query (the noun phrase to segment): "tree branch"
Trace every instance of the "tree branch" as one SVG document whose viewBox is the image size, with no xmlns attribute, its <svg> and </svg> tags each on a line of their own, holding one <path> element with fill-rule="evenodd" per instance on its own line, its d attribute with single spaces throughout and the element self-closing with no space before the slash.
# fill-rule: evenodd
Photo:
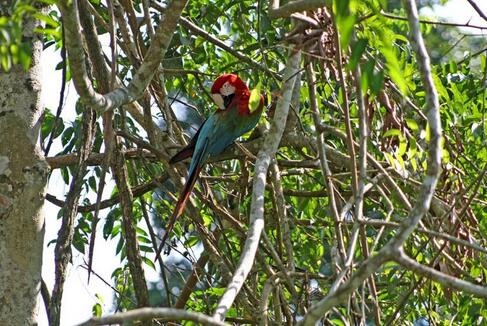
<svg viewBox="0 0 487 326">
<path fill-rule="evenodd" d="M 428 152 L 428 160 L 426 176 L 422 183 L 422 185 L 418 199 L 408 218 L 403 221 L 401 228 L 394 240 L 393 245 L 397 248 L 401 247 L 408 237 L 412 233 L 423 216 L 428 212 L 440 172 L 441 156 L 441 146 L 440 142 L 442 133 L 441 122 L 439 112 L 439 103 L 438 94 L 433 79 L 430 66 L 430 60 L 421 33 L 417 8 L 414 0 L 404 0 L 404 4 L 408 17 L 410 32 L 409 38 L 414 51 L 415 51 L 418 65 L 425 90 L 427 117 L 430 129 L 430 142 Z"/>
<path fill-rule="evenodd" d="M 284 73 L 284 83 L 282 87 L 282 97 L 279 99 L 271 128 L 265 137 L 262 148 L 257 155 L 257 160 L 255 164 L 255 172 L 251 205 L 250 212 L 250 224 L 247 238 L 238 267 L 235 272 L 231 281 L 217 306 L 214 316 L 216 320 L 223 321 L 228 310 L 233 303 L 245 280 L 253 265 L 255 255 L 259 242 L 261 233 L 264 227 L 264 196 L 267 172 L 271 160 L 274 156 L 276 152 L 284 130 L 291 100 L 293 88 L 295 81 L 295 76 L 298 71 L 301 57 L 301 51 L 297 50 L 293 50 L 290 55 L 287 66 Z"/>
<path fill-rule="evenodd" d="M 279 1 L 277 1 L 277 7 L 275 2 L 270 6 L 269 13 L 269 18 L 283 18 L 288 17 L 292 14 L 296 12 L 311 11 L 325 6 L 327 1 L 325 0 L 295 0 L 297 1 L 292 1 L 285 4 L 279 7 L 278 5 Z"/>
<path fill-rule="evenodd" d="M 406 255 L 403 251 L 401 254 L 395 256 L 393 260 L 404 267 L 420 275 L 424 276 L 437 282 L 441 284 L 446 287 L 453 288 L 462 291 L 466 292 L 482 297 L 487 298 L 487 287 L 483 287 L 461 279 L 452 276 L 441 272 L 431 267 L 420 264 Z"/>
<path fill-rule="evenodd" d="M 73 241 L 75 218 L 78 212 L 78 204 L 87 167 L 87 159 L 92 149 L 94 137 L 94 128 L 95 116 L 92 110 L 86 109 L 83 114 L 83 129 L 82 127 L 83 136 L 80 142 L 79 149 L 78 163 L 76 171 L 71 182 L 69 191 L 64 206 L 61 229 L 59 229 L 58 236 L 54 252 L 55 260 L 55 282 L 49 306 L 49 317 L 50 325 L 56 326 L 60 325 L 61 305 L 64 286 L 67 268 L 72 256 L 71 246 Z"/>
<path fill-rule="evenodd" d="M 346 258 L 343 233 L 340 223 L 340 217 L 336 203 L 335 196 L 335 191 L 332 179 L 332 173 L 328 164 L 327 153 L 327 149 L 324 140 L 324 136 L 319 127 L 321 123 L 321 119 L 318 106 L 315 72 L 312 65 L 308 63 L 307 68 L 307 77 L 312 115 L 316 130 L 316 141 L 318 145 L 318 153 L 322 175 L 326 183 L 329 199 L 329 205 L 335 221 L 334 225 L 336 234 L 336 241 L 338 244 L 339 251 L 342 259 L 345 260 Z"/>
<path fill-rule="evenodd" d="M 139 250 L 136 231 L 135 221 L 133 214 L 133 195 L 129 184 L 127 167 L 123 156 L 120 150 L 120 146 L 119 141 L 115 141 L 113 162 L 111 166 L 116 184 L 119 191 L 118 195 L 122 212 L 122 232 L 125 239 L 125 244 L 128 263 L 129 268 L 133 283 L 134 290 L 137 300 L 138 307 L 142 307 L 149 306 L 149 295 L 144 273 L 143 265 Z"/>
<path fill-rule="evenodd" d="M 66 38 L 66 46 L 75 87 L 83 102 L 101 113 L 121 106 L 137 99 L 141 96 L 157 71 L 161 61 L 163 59 L 170 42 L 180 15 L 188 0 L 174 0 L 169 3 L 165 13 L 164 18 L 157 29 L 156 34 L 142 64 L 134 75 L 132 80 L 127 87 L 119 87 L 104 95 L 96 92 L 91 81 L 88 76 L 85 66 L 85 56 L 81 38 L 82 33 L 79 20 L 77 0 L 62 0 L 58 2 L 58 7 L 62 14 L 65 28 Z"/>
<path fill-rule="evenodd" d="M 467 0 L 469 3 L 479 15 L 481 17 L 486 21 L 487 21 L 487 15 L 484 13 L 482 11 L 479 6 L 474 2 L 476 1 L 471 0 Z"/>
<path fill-rule="evenodd" d="M 365 260 L 349 280 L 339 287 L 335 292 L 328 295 L 311 308 L 299 324 L 309 326 L 313 325 L 333 307 L 342 302 L 385 262 L 396 259 L 398 255 L 402 253 L 402 246 L 424 215 L 428 212 L 440 171 L 441 155 L 440 139 L 441 135 L 441 123 L 439 115 L 439 104 L 437 92 L 432 78 L 429 59 L 420 30 L 417 8 L 414 0 L 404 0 L 410 27 L 410 41 L 416 53 L 418 63 L 426 94 L 426 100 L 427 116 L 430 127 L 430 144 L 428 152 L 428 166 L 418 199 L 411 211 L 408 218 L 404 220 L 395 237 L 375 255 Z"/>
<path fill-rule="evenodd" d="M 92 326 L 112 324 L 125 324 L 130 322 L 157 319 L 162 321 L 175 320 L 188 320 L 205 325 L 216 326 L 226 326 L 226 324 L 216 320 L 204 314 L 192 312 L 180 309 L 166 308 L 140 308 L 125 312 L 117 313 L 112 315 L 96 318 L 95 317 L 85 322 L 78 325 L 79 326 Z"/>
<path fill-rule="evenodd" d="M 423 20 L 419 20 L 419 23 L 423 24 L 438 25 L 456 27 L 465 27 L 478 29 L 483 30 L 487 29 L 487 26 L 473 25 L 468 22 L 463 24 L 461 23 L 454 23 L 437 21 Z M 392 19 L 405 21 L 409 19 L 408 18 L 381 11 L 380 14 L 383 16 Z"/>
<path fill-rule="evenodd" d="M 226 44 L 222 41 L 207 32 L 191 22 L 187 19 L 181 16 L 180 20 L 182 25 L 197 35 L 201 36 L 201 37 L 217 46 L 231 54 L 235 57 L 247 63 L 251 66 L 257 69 L 264 71 L 277 78 L 280 79 L 278 75 L 263 65 L 251 59 L 239 51 Z"/>
</svg>

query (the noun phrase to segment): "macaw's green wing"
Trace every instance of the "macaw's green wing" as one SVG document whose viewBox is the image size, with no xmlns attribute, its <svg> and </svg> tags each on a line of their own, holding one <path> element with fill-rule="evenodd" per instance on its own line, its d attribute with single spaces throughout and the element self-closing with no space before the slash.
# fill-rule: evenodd
<svg viewBox="0 0 487 326">
<path fill-rule="evenodd" d="M 254 127 L 256 123 L 250 119 L 250 115 L 240 115 L 238 111 L 239 105 L 239 98 L 236 96 L 226 110 L 217 112 L 208 118 L 208 123 L 203 127 L 197 144 L 195 150 L 199 150 L 202 146 L 202 138 L 207 138 L 208 142 L 203 159 L 204 163 L 209 158 L 220 154 L 239 137 Z"/>
</svg>

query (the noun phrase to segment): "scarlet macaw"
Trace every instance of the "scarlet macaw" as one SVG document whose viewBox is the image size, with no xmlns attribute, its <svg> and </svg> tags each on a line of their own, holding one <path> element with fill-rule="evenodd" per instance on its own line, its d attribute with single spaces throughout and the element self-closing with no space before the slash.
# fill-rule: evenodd
<svg viewBox="0 0 487 326">
<path fill-rule="evenodd" d="M 211 156 L 215 156 L 221 153 L 239 137 L 253 129 L 259 121 L 264 105 L 264 98 L 260 94 L 260 102 L 253 109 L 249 102 L 251 95 L 249 89 L 245 83 L 235 74 L 224 74 L 216 79 L 211 89 L 211 95 L 218 108 L 200 127 L 187 146 L 185 147 L 170 159 L 169 163 L 173 164 L 187 158 L 192 157 L 188 173 L 188 178 L 177 202 L 170 221 L 156 254 L 156 261 L 159 256 L 162 249 L 167 238 L 171 232 L 175 222 L 182 213 L 199 174 L 203 166 Z"/>
</svg>

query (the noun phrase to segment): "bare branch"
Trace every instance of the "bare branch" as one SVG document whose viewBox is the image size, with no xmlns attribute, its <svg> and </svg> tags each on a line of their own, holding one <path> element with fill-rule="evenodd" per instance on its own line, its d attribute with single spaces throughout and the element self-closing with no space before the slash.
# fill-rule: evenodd
<svg viewBox="0 0 487 326">
<path fill-rule="evenodd" d="M 66 36 L 66 46 L 71 67 L 72 74 L 76 90 L 85 104 L 95 109 L 99 112 L 102 112 L 116 108 L 133 101 L 139 98 L 149 84 L 157 70 L 165 54 L 170 42 L 178 20 L 181 13 L 186 4 L 187 0 L 175 0 L 170 2 L 166 10 L 164 18 L 157 29 L 156 34 L 142 64 L 134 75 L 134 77 L 127 87 L 120 87 L 104 95 L 96 92 L 91 81 L 88 77 L 85 65 L 85 55 L 82 45 L 80 23 L 78 13 L 78 9 L 77 0 L 63 0 L 58 3 L 59 9 L 62 13 Z"/>
<path fill-rule="evenodd" d="M 344 120 L 347 138 L 346 141 L 348 152 L 350 156 L 352 179 L 352 190 L 355 197 L 358 191 L 358 185 L 357 168 L 356 161 L 354 144 L 354 140 L 352 131 L 350 115 L 350 102 L 349 102 L 347 86 L 345 79 L 345 75 L 343 69 L 343 61 L 340 37 L 336 23 L 334 25 L 335 29 L 335 33 L 336 61 L 338 73 L 339 81 L 342 92 L 342 107 L 344 114 Z"/>
<path fill-rule="evenodd" d="M 418 228 L 414 231 L 421 233 L 434 237 L 440 238 L 462 246 L 468 247 L 483 253 L 487 255 L 487 248 L 485 248 L 476 243 L 470 242 L 456 237 L 443 232 L 434 231 L 429 229 L 422 228 Z M 360 222 L 365 225 L 378 226 L 387 227 L 391 227 L 395 228 L 400 227 L 400 224 L 398 223 L 385 220 L 365 219 Z"/>
<path fill-rule="evenodd" d="M 362 90 L 361 83 L 362 77 L 360 65 L 357 64 L 354 70 L 354 74 L 356 94 L 357 102 L 359 110 L 359 158 L 358 162 L 359 166 L 359 172 L 358 187 L 356 196 L 355 215 L 356 223 L 363 219 L 364 196 L 367 179 L 367 144 L 369 135 L 368 134 L 369 127 L 367 122 L 368 118 L 367 111 L 365 106 L 364 91 Z M 368 280 L 374 304 L 374 317 L 377 325 L 381 324 L 379 307 L 377 303 L 377 292 L 374 278 L 372 275 Z M 360 225 L 360 237 L 363 254 L 365 258 L 369 258 L 369 250 L 366 233 L 363 225 Z"/>
<path fill-rule="evenodd" d="M 335 306 L 341 303 L 347 299 L 351 293 L 361 286 L 363 282 L 383 264 L 389 260 L 390 252 L 381 251 L 381 253 L 370 257 L 369 259 L 365 260 L 349 280 L 339 287 L 333 295 L 327 296 L 322 300 L 311 308 L 305 316 L 306 317 L 297 324 L 299 325 L 310 326 L 314 326 L 317 321 L 328 311 Z"/>
<path fill-rule="evenodd" d="M 425 266 L 416 262 L 416 261 L 407 256 L 403 251 L 400 255 L 395 255 L 394 260 L 399 264 L 409 269 L 420 275 L 424 276 L 437 282 L 447 287 L 453 288 L 462 291 L 466 292 L 482 297 L 487 298 L 487 287 L 480 286 L 472 283 L 452 276 L 441 272 L 431 267 Z"/>
<path fill-rule="evenodd" d="M 73 241 L 74 233 L 75 219 L 78 212 L 78 204 L 87 167 L 87 160 L 93 146 L 94 134 L 95 131 L 94 126 L 95 116 L 93 110 L 85 110 L 83 114 L 83 135 L 79 149 L 80 154 L 78 158 L 78 163 L 76 171 L 72 180 L 63 211 L 62 224 L 58 233 L 58 237 L 54 251 L 55 261 L 55 282 L 49 306 L 49 317 L 50 325 L 56 326 L 60 325 L 61 305 L 67 268 L 72 256 L 71 246 Z"/>
<path fill-rule="evenodd" d="M 180 20 L 182 25 L 197 35 L 198 35 L 210 42 L 221 48 L 231 54 L 235 57 L 247 63 L 251 66 L 260 70 L 265 71 L 271 75 L 279 79 L 279 76 L 274 72 L 269 69 L 263 65 L 251 59 L 239 51 L 227 45 L 222 41 L 207 32 L 191 22 L 187 19 L 181 16 Z"/>
<path fill-rule="evenodd" d="M 216 326 L 225 326 L 226 324 L 203 314 L 188 311 L 180 309 L 166 308 L 141 308 L 132 310 L 98 318 L 92 318 L 85 322 L 78 325 L 79 326 L 92 326 L 112 324 L 123 324 L 135 321 L 145 321 L 155 319 L 163 321 L 174 320 L 188 320 L 205 325 Z"/>
<path fill-rule="evenodd" d="M 281 18 L 288 17 L 292 14 L 296 12 L 300 12 L 317 9 L 326 6 L 326 0 L 298 0 L 296 1 L 292 1 L 283 5 L 278 8 L 278 1 L 277 4 L 273 4 L 269 10 L 269 18 Z"/>
<path fill-rule="evenodd" d="M 275 192 L 277 213 L 279 217 L 279 222 L 283 227 L 282 236 L 284 243 L 286 251 L 287 257 L 287 265 L 290 271 L 293 272 L 295 271 L 294 258 L 292 242 L 291 238 L 290 221 L 287 211 L 283 190 L 279 168 L 277 164 L 273 161 L 271 165 L 272 176 L 272 180 L 273 188 Z"/>
<path fill-rule="evenodd" d="M 312 64 L 307 64 L 307 76 L 310 98 L 310 105 L 315 126 L 317 133 L 316 135 L 318 147 L 318 152 L 320 163 L 321 171 L 326 183 L 329 199 L 329 205 L 335 221 L 335 225 L 336 239 L 342 260 L 345 260 L 346 255 L 344 241 L 343 232 L 339 223 L 341 220 L 336 203 L 335 196 L 335 191 L 332 179 L 332 174 L 328 163 L 327 152 L 327 148 L 324 142 L 324 136 L 322 132 L 320 132 L 321 120 L 318 107 L 315 73 Z"/>
<path fill-rule="evenodd" d="M 485 26 L 475 25 L 468 23 L 470 22 L 464 23 L 454 23 L 437 21 L 423 20 L 419 20 L 420 23 L 423 24 L 438 25 L 456 27 L 465 27 L 478 29 L 483 30 L 487 29 L 487 27 Z M 380 14 L 385 17 L 398 20 L 408 20 L 408 18 L 406 17 L 399 16 L 389 13 L 382 11 L 381 10 Z"/>
<path fill-rule="evenodd" d="M 191 274 L 186 281 L 182 290 L 181 291 L 176 303 L 174 307 L 176 308 L 183 309 L 186 304 L 187 300 L 189 299 L 194 287 L 198 281 L 200 273 L 204 272 L 204 268 L 207 263 L 209 259 L 209 255 L 203 253 L 198 260 L 193 266 L 193 269 Z"/>
<path fill-rule="evenodd" d="M 408 16 L 410 31 L 410 41 L 413 48 L 416 53 L 417 60 L 426 94 L 426 113 L 430 129 L 430 142 L 428 152 L 428 165 L 425 178 L 423 181 L 418 201 L 413 208 L 408 218 L 403 221 L 401 229 L 396 236 L 394 243 L 395 248 L 401 247 L 408 237 L 412 233 L 423 216 L 428 212 L 440 172 L 441 156 L 441 146 L 440 142 L 442 133 L 441 122 L 439 112 L 439 102 L 438 95 L 431 72 L 430 61 L 421 33 L 417 8 L 414 0 L 404 0 L 404 4 Z"/>
<path fill-rule="evenodd" d="M 479 15 L 481 17 L 486 21 L 487 21 L 487 15 L 484 13 L 482 11 L 478 5 L 476 4 L 474 0 L 467 0 L 469 3 Z"/>
<path fill-rule="evenodd" d="M 138 307 L 142 307 L 149 306 L 149 297 L 147 285 L 145 278 L 142 260 L 140 254 L 133 214 L 133 194 L 130 187 L 128 177 L 128 173 L 124 158 L 119 148 L 119 144 L 115 144 L 113 162 L 111 166 L 116 184 L 119 191 L 118 195 L 122 212 L 122 232 L 125 239 L 125 244 L 129 268 L 132 279 Z"/>
</svg>

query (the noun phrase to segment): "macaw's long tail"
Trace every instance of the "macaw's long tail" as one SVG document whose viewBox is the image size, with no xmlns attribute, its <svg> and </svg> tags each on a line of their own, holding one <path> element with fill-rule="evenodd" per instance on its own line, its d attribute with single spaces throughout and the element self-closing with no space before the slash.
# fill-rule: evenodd
<svg viewBox="0 0 487 326">
<path fill-rule="evenodd" d="M 158 249 L 157 249 L 155 261 L 160 258 L 160 255 L 165 243 L 173 228 L 176 221 L 183 212 L 190 195 L 195 184 L 197 178 L 201 170 L 202 166 L 197 166 L 191 174 L 190 174 L 177 202 L 171 218 L 166 228 L 166 230 Z"/>
</svg>

